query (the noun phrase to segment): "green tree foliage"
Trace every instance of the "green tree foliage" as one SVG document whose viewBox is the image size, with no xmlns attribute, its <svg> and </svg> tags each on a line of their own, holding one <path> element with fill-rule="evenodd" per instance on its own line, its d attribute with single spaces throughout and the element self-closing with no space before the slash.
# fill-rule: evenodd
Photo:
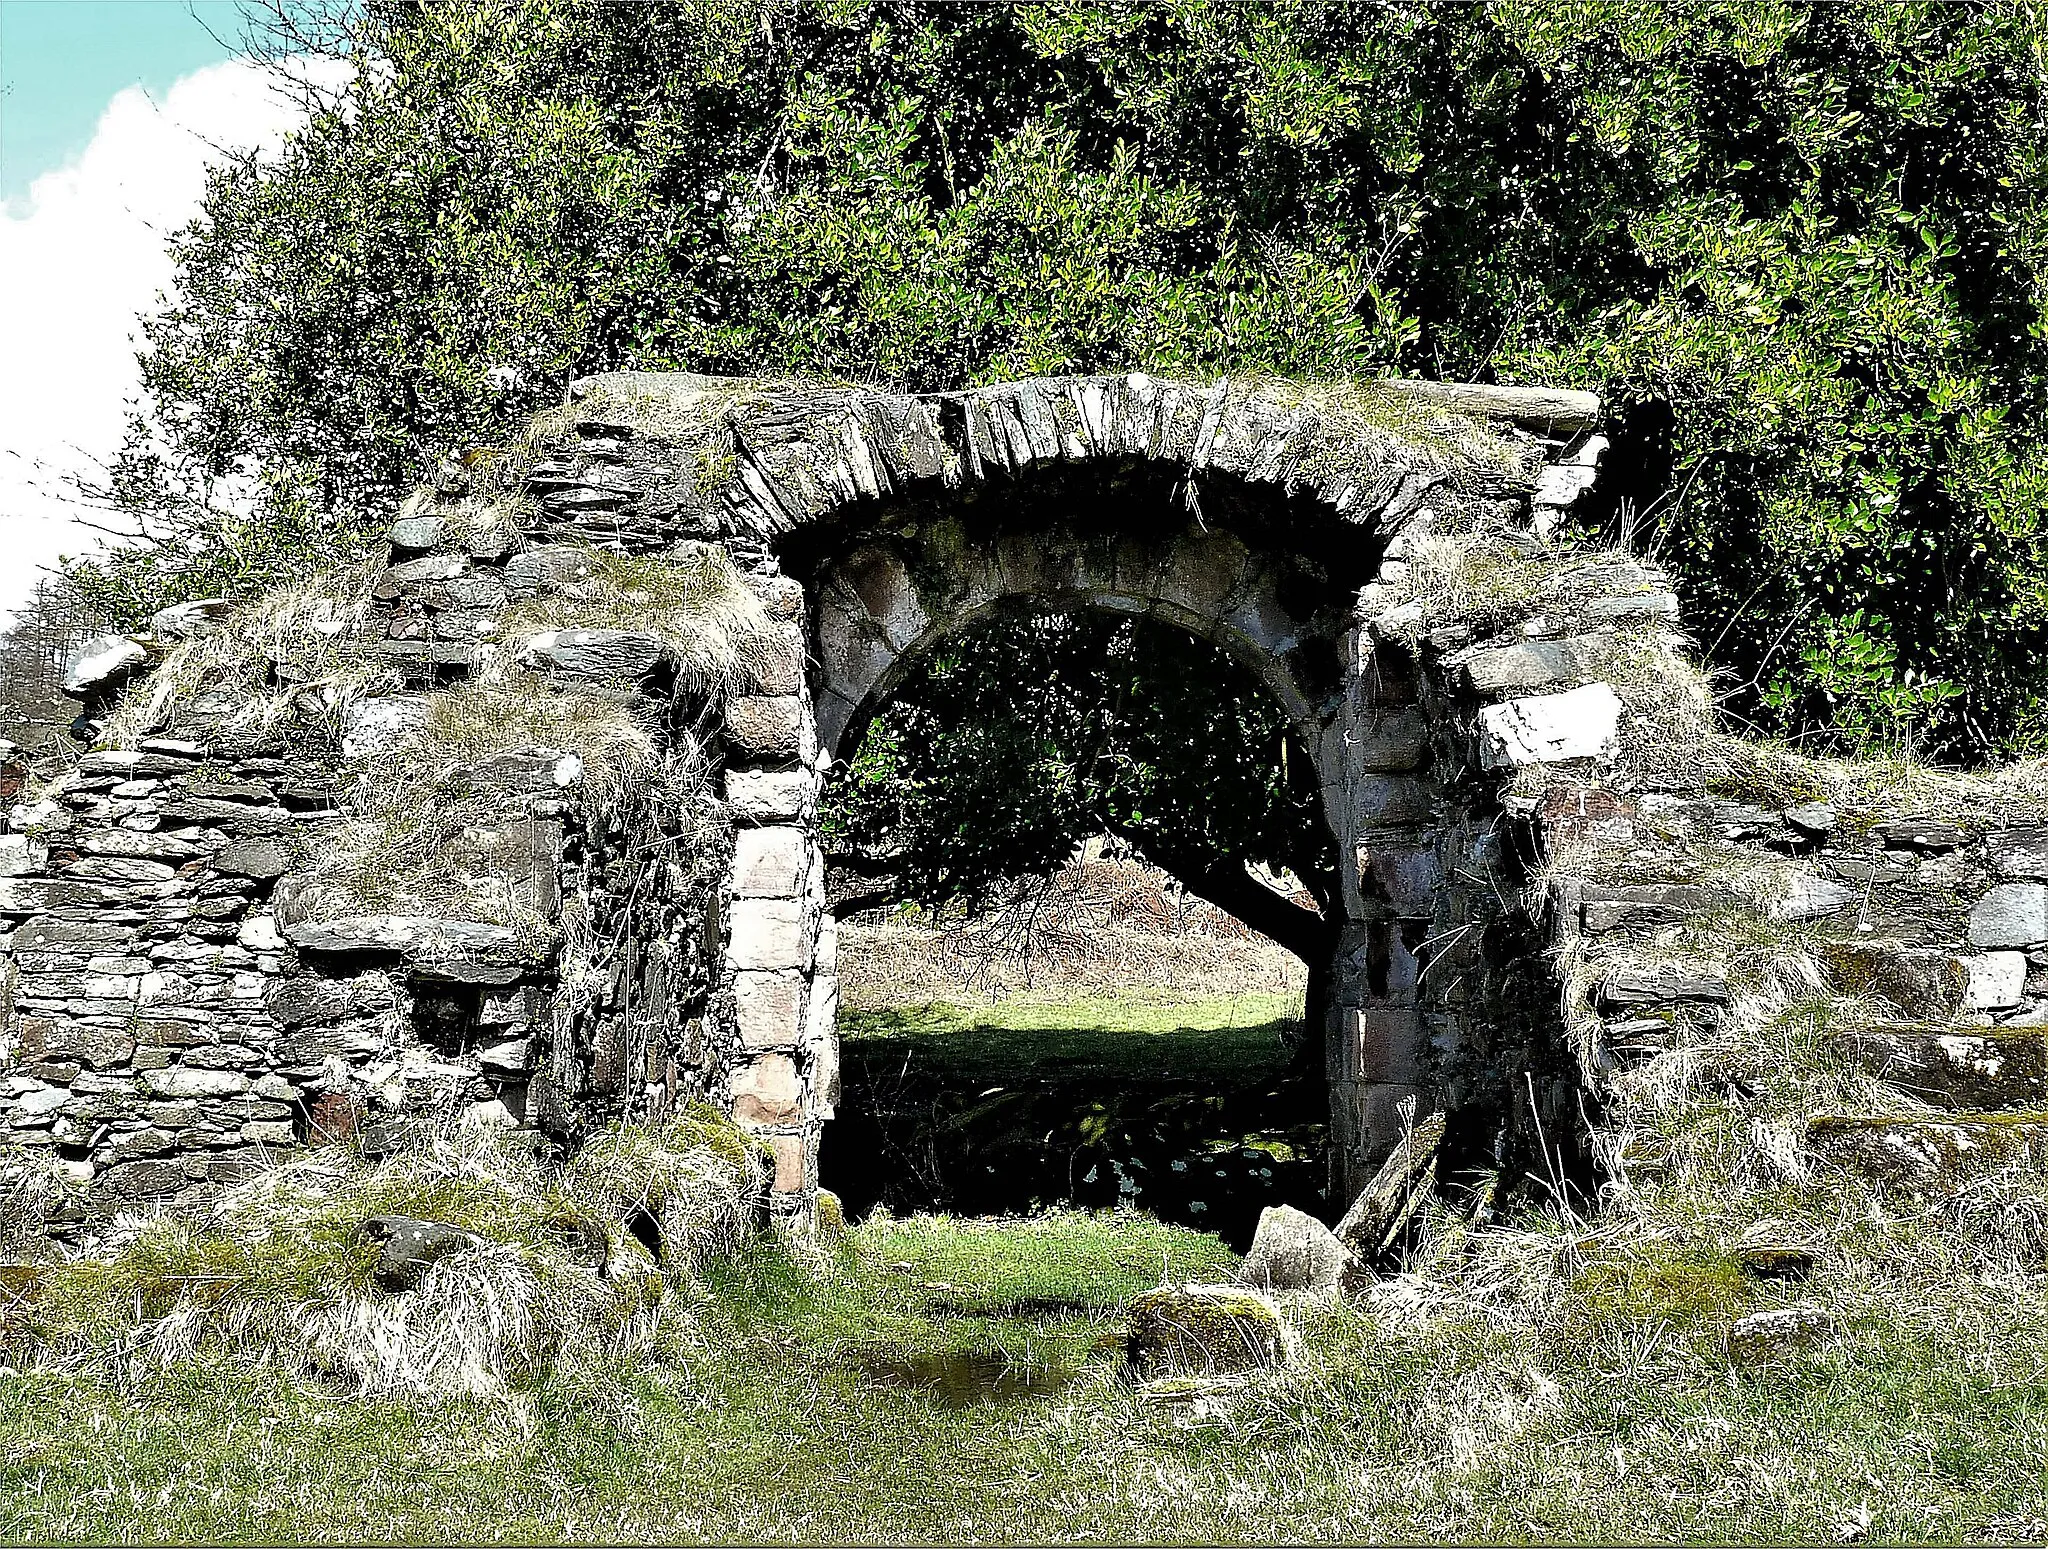
<svg viewBox="0 0 2048 1549">
<path fill-rule="evenodd" d="M 177 592 L 247 585 L 361 541 L 444 449 L 495 440 L 578 373 L 613 368 L 796 371 L 922 387 L 1065 369 L 1145 367 L 1337 377 L 1385 372 L 1565 383 L 1606 393 L 1618 430 L 1601 519 L 1672 564 L 1739 711 L 1774 729 L 1854 743 L 1916 736 L 1931 751 L 1974 756 L 2048 745 L 2044 276 L 2048 276 L 2045 24 L 2039 0 L 1534 0 L 1371 6 L 1340 0 L 1059 0 L 1009 7 L 857 0 L 609 5 L 595 0 L 368 0 L 346 29 L 356 83 L 276 160 L 222 170 L 197 225 L 179 240 L 177 299 L 145 329 L 148 403 L 114 484 L 172 545 L 88 568 L 99 599 L 132 613 Z"/>
<path fill-rule="evenodd" d="M 995 618 L 942 649 L 875 720 L 830 794 L 826 839 L 836 864 L 868 879 L 874 899 L 963 904 L 972 911 L 1006 899 L 1016 878 L 1056 871 L 1082 842 L 1105 833 L 1121 838 L 1188 887 L 1321 968 L 1333 942 L 1335 850 L 1321 815 L 1316 776 L 1271 694 L 1222 650 L 1162 625 L 1107 615 L 1022 613 Z M 1303 909 L 1250 874 L 1254 864 L 1292 871 L 1322 911 Z"/>
</svg>

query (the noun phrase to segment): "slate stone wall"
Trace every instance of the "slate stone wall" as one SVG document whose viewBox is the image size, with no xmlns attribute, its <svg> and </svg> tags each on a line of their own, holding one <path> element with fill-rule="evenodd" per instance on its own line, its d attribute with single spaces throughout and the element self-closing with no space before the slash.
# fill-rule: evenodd
<svg viewBox="0 0 2048 1549">
<path fill-rule="evenodd" d="M 817 1134 L 837 1098 L 835 946 L 815 817 L 825 767 L 934 646 L 1006 600 L 1146 614 L 1217 641 L 1253 665 L 1314 751 L 1344 883 L 1327 1039 L 1337 1195 L 1347 1198 L 1418 1110 L 1446 1105 L 1482 1149 L 1538 1116 L 1562 1134 L 1630 1063 L 1710 1033 L 1731 993 L 1707 954 L 1671 948 L 1670 929 L 1726 909 L 1831 931 L 1833 971 L 1928 1023 L 2038 1028 L 2048 987 L 2048 824 L 1945 797 L 1878 818 L 1766 780 L 1771 800 L 1733 800 L 1728 769 L 1686 754 L 1680 705 L 1696 683 L 1664 579 L 1627 556 L 1575 551 L 1556 532 L 1598 467 L 1597 402 L 1580 393 L 1393 383 L 1360 405 L 1277 384 L 1199 386 L 1137 376 L 1051 379 L 919 397 L 787 383 L 630 376 L 584 382 L 517 447 L 473 450 L 406 503 L 376 572 L 242 647 L 256 675 L 192 683 L 48 792 L 22 791 L 0 840 L 0 1138 L 57 1160 L 79 1187 L 78 1215 L 202 1195 L 297 1144 L 347 1138 L 378 1147 L 423 1112 L 521 1128 L 568 1145 L 605 1121 L 714 1102 L 760 1138 L 774 1210 L 801 1224 L 815 1199 Z M 760 605 L 746 657 L 721 685 L 692 684 L 671 635 L 630 614 L 584 629 L 519 626 L 523 603 L 576 592 L 602 553 L 683 568 L 723 555 Z M 569 684 L 608 694 L 649 729 L 666 794 L 597 791 L 598 749 L 573 737 L 446 758 L 416 737 L 438 705 L 477 682 L 535 695 Z M 337 907 L 320 863 L 410 765 L 461 806 L 462 885 L 433 908 Z M 235 624 L 203 606 L 87 650 L 74 677 L 89 714 L 103 716 L 169 650 Z M 310 668 L 297 640 L 346 644 L 353 679 Z"/>
</svg>

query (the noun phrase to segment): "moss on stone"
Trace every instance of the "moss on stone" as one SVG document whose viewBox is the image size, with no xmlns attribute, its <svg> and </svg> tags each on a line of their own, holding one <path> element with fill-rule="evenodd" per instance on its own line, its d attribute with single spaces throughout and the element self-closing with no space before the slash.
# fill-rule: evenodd
<svg viewBox="0 0 2048 1549">
<path fill-rule="evenodd" d="M 1125 1353 L 1132 1370 L 1141 1377 L 1217 1373 L 1277 1365 L 1284 1355 L 1284 1333 L 1275 1309 L 1263 1295 L 1233 1287 L 1191 1286 L 1163 1286 L 1139 1295 L 1130 1305 Z"/>
</svg>

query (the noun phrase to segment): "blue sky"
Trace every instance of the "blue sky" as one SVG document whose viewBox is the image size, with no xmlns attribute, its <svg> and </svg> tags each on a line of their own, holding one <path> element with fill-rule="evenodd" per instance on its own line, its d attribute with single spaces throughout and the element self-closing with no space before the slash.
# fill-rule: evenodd
<svg viewBox="0 0 2048 1549">
<path fill-rule="evenodd" d="M 208 167 L 227 150 L 272 154 L 301 120 L 298 94 L 262 65 L 238 55 L 242 20 L 234 0 L 0 0 L 0 358 L 9 368 L 0 374 L 0 628 L 50 565 L 101 546 L 100 519 L 79 487 L 103 475 L 140 389 L 136 359 L 138 318 L 155 310 L 176 281 L 165 243 L 199 213 Z M 330 61 L 310 61 L 293 73 L 338 88 L 348 71 Z"/>
<path fill-rule="evenodd" d="M 159 99 L 179 77 L 233 56 L 242 28 L 235 0 L 0 0 L 0 199 L 20 200 L 35 177 L 77 157 L 86 147 L 104 110 L 120 88 L 139 84 Z"/>
</svg>

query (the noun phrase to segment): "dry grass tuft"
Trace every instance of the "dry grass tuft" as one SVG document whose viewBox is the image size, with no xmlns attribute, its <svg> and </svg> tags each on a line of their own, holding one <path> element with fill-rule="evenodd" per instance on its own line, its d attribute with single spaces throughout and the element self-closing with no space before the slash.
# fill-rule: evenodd
<svg viewBox="0 0 2048 1549">
<path fill-rule="evenodd" d="M 374 1167 L 339 1148 L 310 1152 L 224 1195 L 204 1220 L 167 1213 L 125 1220 L 101 1249 L 49 1267 L 30 1281 L 13 1316 L 33 1337 L 32 1364 L 43 1368 L 157 1370 L 203 1358 L 255 1358 L 365 1393 L 437 1398 L 502 1398 L 553 1371 L 595 1368 L 648 1347 L 676 1311 L 665 1285 L 684 1282 L 710 1254 L 735 1248 L 751 1228 L 764 1186 L 762 1168 L 730 1122 L 705 1111 L 654 1129 L 620 1126 L 591 1139 L 590 1154 L 561 1167 L 543 1165 L 487 1129 L 447 1130 Z M 364 1220 L 389 1213 L 442 1222 L 475 1234 L 480 1241 L 427 1266 L 414 1289 L 388 1291 L 377 1284 L 378 1249 L 361 1233 Z M 628 1159 L 652 1181 L 644 1205 L 618 1176 Z"/>
<path fill-rule="evenodd" d="M 396 676 L 362 647 L 362 624 L 369 610 L 370 565 L 352 566 L 273 593 L 233 614 L 222 628 L 178 644 L 160 665 L 125 693 L 101 739 L 104 746 L 132 749 L 140 738 L 152 735 L 187 736 L 226 747 L 262 741 L 283 728 L 306 728 L 329 744 L 338 744 L 342 709 L 352 700 L 399 686 Z"/>
<path fill-rule="evenodd" d="M 725 550 L 712 544 L 690 544 L 666 554 L 635 556 L 591 548 L 586 574 L 539 597 L 511 606 L 500 623 L 511 641 L 553 630 L 627 628 L 650 632 L 663 639 L 684 688 L 712 697 L 738 692 L 760 681 L 765 660 L 777 642 L 759 598 L 743 583 Z"/>
</svg>

